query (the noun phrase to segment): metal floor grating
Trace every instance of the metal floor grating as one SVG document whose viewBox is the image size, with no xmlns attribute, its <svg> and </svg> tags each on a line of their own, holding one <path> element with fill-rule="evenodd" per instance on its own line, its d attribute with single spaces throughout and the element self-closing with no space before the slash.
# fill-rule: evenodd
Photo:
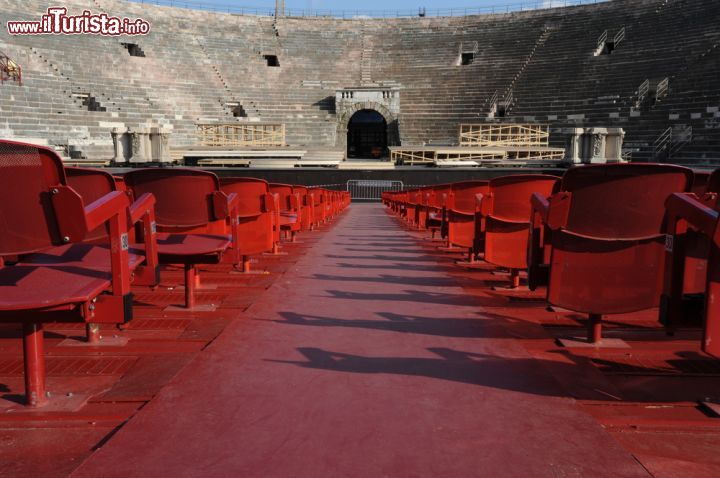
<svg viewBox="0 0 720 478">
<path fill-rule="evenodd" d="M 135 304 L 139 306 L 147 305 L 154 306 L 181 305 L 184 301 L 184 295 L 180 292 L 155 292 L 153 293 L 139 293 L 134 295 Z M 205 292 L 200 291 L 195 294 L 197 303 L 203 304 L 212 303 L 218 305 L 229 295 L 225 293 Z"/>
<path fill-rule="evenodd" d="M 709 358 L 694 359 L 680 358 L 666 359 L 631 357 L 625 359 L 606 359 L 594 358 L 590 360 L 603 373 L 609 375 L 633 375 L 664 376 L 715 376 L 720 377 L 720 362 Z"/>
<path fill-rule="evenodd" d="M 128 323 L 126 328 L 129 330 L 184 330 L 192 321 L 188 319 L 134 319 Z"/>
<path fill-rule="evenodd" d="M 90 376 L 113 375 L 121 375 L 127 372 L 137 359 L 136 357 L 100 357 L 96 358 L 84 357 L 80 358 L 74 357 L 55 357 L 49 356 L 46 361 L 47 376 Z M 23 376 L 23 363 L 22 359 L 0 359 L 0 376 Z"/>
</svg>

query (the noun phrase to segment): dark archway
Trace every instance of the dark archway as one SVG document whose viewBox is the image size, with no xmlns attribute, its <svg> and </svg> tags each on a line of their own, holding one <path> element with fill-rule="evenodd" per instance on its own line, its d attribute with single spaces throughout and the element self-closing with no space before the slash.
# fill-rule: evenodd
<svg viewBox="0 0 720 478">
<path fill-rule="evenodd" d="M 356 112 L 350 119 L 347 130 L 347 158 L 379 158 L 385 156 L 387 152 L 388 140 L 388 127 L 386 119 L 381 114 L 374 110 L 370 109 L 363 109 Z"/>
</svg>

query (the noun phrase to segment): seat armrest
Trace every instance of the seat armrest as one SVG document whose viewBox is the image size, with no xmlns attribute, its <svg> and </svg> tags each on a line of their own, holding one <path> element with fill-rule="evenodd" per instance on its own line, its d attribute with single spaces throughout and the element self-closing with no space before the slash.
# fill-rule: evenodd
<svg viewBox="0 0 720 478">
<path fill-rule="evenodd" d="M 665 203 L 666 210 L 668 214 L 667 228 L 667 232 L 671 234 L 675 233 L 677 222 L 682 219 L 690 226 L 711 238 L 712 238 L 715 232 L 716 226 L 720 213 L 700 202 L 694 194 L 690 193 L 674 193 L 668 197 Z"/>
<path fill-rule="evenodd" d="M 213 208 L 216 219 L 223 219 L 236 216 L 237 210 L 239 203 L 239 199 L 236 193 L 230 193 L 229 195 L 221 191 L 215 191 L 212 195 Z"/>
<path fill-rule="evenodd" d="M 128 212 L 129 228 L 142 221 L 142 241 L 144 245 L 145 265 L 149 272 L 142 274 L 143 278 L 141 278 L 136 274 L 135 281 L 145 285 L 155 286 L 159 281 L 159 268 L 158 250 L 156 233 L 155 208 L 156 200 L 153 194 L 149 193 L 145 193 L 128 207 Z"/>
<path fill-rule="evenodd" d="M 262 197 L 263 205 L 264 212 L 268 213 L 270 212 L 274 212 L 275 210 L 275 204 L 274 197 L 273 195 L 269 193 L 265 193 Z"/>
<path fill-rule="evenodd" d="M 300 197 L 298 193 L 295 193 L 290 195 L 290 206 L 292 210 L 297 211 L 300 209 L 301 205 L 300 201 Z"/>
<path fill-rule="evenodd" d="M 532 216 L 537 216 L 543 223 L 547 222 L 549 214 L 550 206 L 549 200 L 540 193 L 534 192 L 530 198 L 531 208 L 531 212 Z"/>
<path fill-rule="evenodd" d="M 488 216 L 492 214 L 493 208 L 493 193 L 484 194 L 479 192 L 475 197 L 476 201 L 476 212 L 483 216 Z"/>
<path fill-rule="evenodd" d="M 156 202 L 154 195 L 151 193 L 145 193 L 128 207 L 128 216 L 129 224 L 133 225 L 137 223 L 150 213 L 150 209 L 154 209 Z"/>
<path fill-rule="evenodd" d="M 114 191 L 107 194 L 88 205 L 84 208 L 86 228 L 88 232 L 93 230 L 107 222 L 113 217 L 120 214 L 125 214 L 129 205 L 129 199 L 125 193 L 118 191 Z"/>
</svg>

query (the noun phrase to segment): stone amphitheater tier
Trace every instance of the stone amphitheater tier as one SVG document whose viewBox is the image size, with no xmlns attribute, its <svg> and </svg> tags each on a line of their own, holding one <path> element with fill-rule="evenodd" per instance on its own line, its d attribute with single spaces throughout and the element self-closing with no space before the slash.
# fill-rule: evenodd
<svg viewBox="0 0 720 478">
<path fill-rule="evenodd" d="M 81 149 L 87 157 L 103 159 L 111 155 L 110 130 L 116 126 L 166 125 L 173 128 L 171 146 L 178 148 L 195 143 L 195 123 L 210 121 L 240 121 L 231 113 L 235 102 L 242 105 L 250 120 L 285 123 L 289 146 L 336 147 L 335 89 L 365 84 L 398 85 L 401 89 L 400 140 L 403 145 L 456 143 L 459 123 L 489 121 L 550 123 L 555 128 L 566 126 L 621 126 L 627 131 L 626 142 L 639 156 L 652 150 L 655 139 L 670 126 L 680 130 L 692 126 L 693 141 L 674 154 L 672 161 L 691 163 L 720 161 L 720 81 L 720 28 L 720 2 L 713 0 L 618 0 L 592 5 L 507 14 L 443 18 L 376 19 L 284 18 L 235 15 L 139 4 L 117 0 L 68 0 L 64 2 L 72 14 L 86 9 L 118 16 L 141 17 L 152 23 L 150 35 L 137 37 L 63 36 L 10 36 L 4 28 L 0 32 L 0 48 L 23 67 L 24 84 L 5 83 L 0 88 L 1 136 L 7 138 L 31 138 Z M 47 9 L 47 2 L 36 0 L 2 0 L 3 19 L 37 19 Z M 653 82 L 668 77 L 671 93 L 653 105 L 635 106 L 638 88 L 647 78 Z M 607 29 L 611 37 L 624 26 L 625 39 L 611 55 L 593 55 L 597 39 Z M 495 92 L 502 98 L 511 90 L 513 99 L 504 118 L 487 119 Z M 137 43 L 147 56 L 131 57 L 122 42 Z M 83 102 L 84 95 L 93 96 L 102 108 L 91 112 Z M 459 65 L 460 51 L 475 51 L 471 65 Z M 264 55 L 277 55 L 281 67 L 268 67 Z"/>
</svg>

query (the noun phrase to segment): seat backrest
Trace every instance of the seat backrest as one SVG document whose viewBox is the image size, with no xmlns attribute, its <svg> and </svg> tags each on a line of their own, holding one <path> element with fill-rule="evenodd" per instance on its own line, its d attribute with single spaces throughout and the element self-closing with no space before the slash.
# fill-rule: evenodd
<svg viewBox="0 0 720 478">
<path fill-rule="evenodd" d="M 113 191 L 117 190 L 117 185 L 112 175 L 102 170 L 92 168 L 72 167 L 66 167 L 65 170 L 68 184 L 83 197 L 85 203 L 90 203 Z"/>
<path fill-rule="evenodd" d="M 235 193 L 239 199 L 238 210 L 238 214 L 241 216 L 253 215 L 270 211 L 265 211 L 264 195 L 268 194 L 270 190 L 267 181 L 255 178 L 233 177 L 222 177 L 220 180 L 222 191 L 228 194 Z"/>
<path fill-rule="evenodd" d="M 83 199 L 86 204 L 91 203 L 109 193 L 117 190 L 117 185 L 115 179 L 112 175 L 102 170 L 92 168 L 70 167 L 65 168 L 68 185 L 74 189 Z M 106 224 L 90 232 L 85 238 L 86 241 L 91 240 L 95 240 L 107 237 L 109 232 Z"/>
<path fill-rule="evenodd" d="M 442 184 L 440 185 L 433 186 L 433 193 L 430 198 L 430 202 L 429 206 L 437 208 L 443 207 L 444 203 L 443 204 L 444 199 L 451 191 L 451 184 Z"/>
<path fill-rule="evenodd" d="M 691 192 L 695 193 L 696 195 L 701 196 L 706 192 L 711 173 L 710 171 L 694 171 L 692 187 L 691 188 Z M 712 192 L 718 192 L 716 191 L 709 191 Z"/>
<path fill-rule="evenodd" d="M 704 190 L 701 192 L 714 193 L 720 193 L 720 169 L 715 169 L 707 178 Z M 692 192 L 696 192 L 694 187 Z"/>
<path fill-rule="evenodd" d="M 665 212 L 665 201 L 670 194 L 677 192 L 687 192 L 691 186 L 693 175 L 692 170 L 684 167 L 664 164 L 613 164 L 574 167 L 568 170 L 563 177 L 560 190 L 572 193 L 571 205 L 564 228 L 577 233 L 598 237 L 621 238 L 641 237 L 661 233 Z"/>
<path fill-rule="evenodd" d="M 407 191 L 407 203 L 413 205 L 417 204 L 419 202 L 420 190 L 416 188 Z"/>
<path fill-rule="evenodd" d="M 152 193 L 156 200 L 155 210 L 157 226 L 167 228 L 186 228 L 203 227 L 210 223 L 224 218 L 216 216 L 213 205 L 213 194 L 220 191 L 218 178 L 215 174 L 202 170 L 182 168 L 146 168 L 131 171 L 124 176 L 127 187 L 132 190 L 136 198 L 145 193 Z"/>
<path fill-rule="evenodd" d="M 476 181 L 468 181 L 455 183 L 451 184 L 452 203 L 451 202 L 452 209 L 463 212 L 474 213 L 476 204 L 476 195 L 480 193 L 485 194 L 489 192 L 489 180 L 478 180 Z"/>
<path fill-rule="evenodd" d="M 528 221 L 530 216 L 530 196 L 536 192 L 549 197 L 560 178 L 547 175 L 513 175 L 494 178 L 489 181 L 489 192 L 493 195 L 492 208 L 492 216 L 513 221 Z"/>
<path fill-rule="evenodd" d="M 289 211 L 293 209 L 291 206 L 290 198 L 293 193 L 293 186 L 288 184 L 270 183 L 269 187 L 272 194 L 278 194 L 279 196 L 280 211 Z"/>
<path fill-rule="evenodd" d="M 309 204 L 308 203 L 309 199 L 308 193 L 309 189 L 305 186 L 293 185 L 292 190 L 292 192 L 299 195 L 300 199 L 300 204 L 304 206 Z"/>
<path fill-rule="evenodd" d="M 29 144 L 7 141 L 0 141 L 0 255 L 17 255 L 39 251 L 54 246 L 64 244 L 58 228 L 58 220 L 51 197 L 55 188 L 68 186 L 62 162 L 55 152 L 48 148 Z"/>
</svg>

